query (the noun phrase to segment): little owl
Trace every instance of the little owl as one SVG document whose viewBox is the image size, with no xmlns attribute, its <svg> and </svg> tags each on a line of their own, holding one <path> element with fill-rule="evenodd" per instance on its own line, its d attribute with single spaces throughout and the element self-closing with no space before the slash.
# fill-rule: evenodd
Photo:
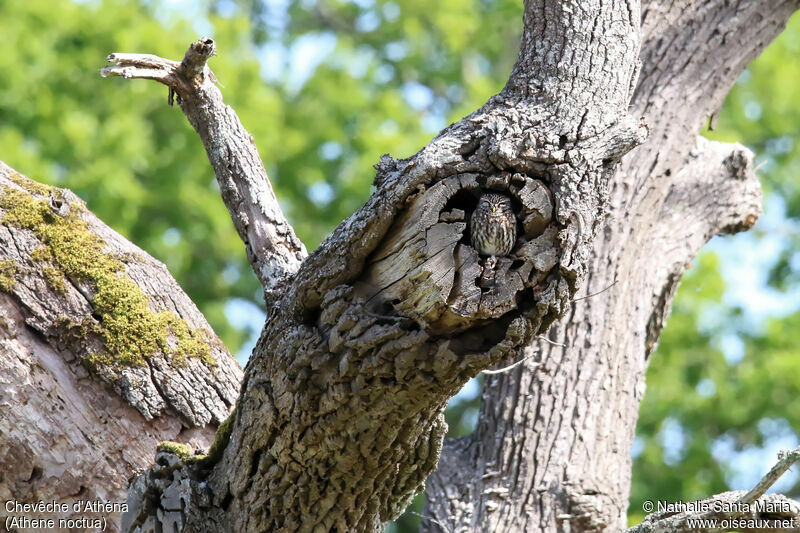
<svg viewBox="0 0 800 533">
<path fill-rule="evenodd" d="M 496 257 L 507 255 L 513 247 L 516 240 L 517 227 L 515 214 L 512 210 L 511 199 L 506 195 L 494 193 L 484 193 L 480 198 L 477 206 L 470 218 L 470 234 L 472 245 L 480 255 Z"/>
</svg>

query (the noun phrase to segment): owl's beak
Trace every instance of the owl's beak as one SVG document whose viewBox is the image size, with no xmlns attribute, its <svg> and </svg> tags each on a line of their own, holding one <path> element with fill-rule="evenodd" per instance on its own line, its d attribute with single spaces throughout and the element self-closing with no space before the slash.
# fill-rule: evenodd
<svg viewBox="0 0 800 533">
<path fill-rule="evenodd" d="M 497 206 L 492 206 L 492 213 L 496 213 L 497 208 L 495 207 Z"/>
</svg>

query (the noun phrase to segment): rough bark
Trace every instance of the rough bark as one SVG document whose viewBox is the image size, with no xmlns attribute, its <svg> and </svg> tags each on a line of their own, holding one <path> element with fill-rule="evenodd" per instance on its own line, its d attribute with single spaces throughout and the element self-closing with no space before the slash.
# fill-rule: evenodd
<svg viewBox="0 0 800 533">
<path fill-rule="evenodd" d="M 797 2 L 735 4 L 730 2 L 646 3 L 642 15 L 637 0 L 551 1 L 531 0 L 525 3 L 525 28 L 519 57 L 506 87 L 474 113 L 446 129 L 418 153 L 405 161 L 384 156 L 376 166 L 375 194 L 309 257 L 281 213 L 249 136 L 223 101 L 205 61 L 215 52 L 211 39 L 194 42 L 182 63 L 139 54 L 113 54 L 103 74 L 152 79 L 167 84 L 204 143 L 231 215 L 272 305 L 262 335 L 247 368 L 235 410 L 208 456 L 195 460 L 161 449 L 155 466 L 135 480 L 123 528 L 127 531 L 376 531 L 401 512 L 437 465 L 446 428 L 441 414 L 448 399 L 476 373 L 527 350 L 558 319 L 568 315 L 550 334 L 567 348 L 542 344 L 539 365 L 522 365 L 488 380 L 480 426 L 474 436 L 446 444 L 439 471 L 430 484 L 429 528 L 456 531 L 584 531 L 622 528 L 629 483 L 629 454 L 647 356 L 654 347 L 682 268 L 710 235 L 752 226 L 759 213 L 759 190 L 746 149 L 696 140 L 700 125 L 717 106 L 740 70 L 777 32 Z M 519 222 L 519 238 L 510 256 L 493 261 L 475 256 L 466 236 L 466 222 L 481 190 L 499 190 L 511 195 Z M 655 139 L 619 166 L 619 159 L 646 138 L 643 114 Z M 572 303 L 582 285 L 592 294 L 613 285 L 601 295 Z M 636 84 L 642 35 L 642 74 Z"/>
<path fill-rule="evenodd" d="M 256 148 L 252 137 L 244 128 L 232 108 L 224 104 L 214 76 L 207 65 L 208 59 L 216 54 L 216 45 L 212 39 L 201 39 L 192 45 L 181 62 L 172 61 L 148 54 L 112 54 L 107 59 L 118 64 L 102 69 L 101 75 L 151 79 L 169 86 L 169 105 L 176 98 L 188 119 L 200 136 L 219 184 L 222 197 L 229 210 L 236 229 L 244 243 L 247 255 L 256 275 L 262 284 L 268 301 L 273 301 L 273 294 L 297 269 L 308 253 L 282 212 Z"/>
<path fill-rule="evenodd" d="M 242 397 L 237 409 L 237 422 L 222 460 L 208 478 L 216 503 L 231 502 L 225 513 L 235 529 L 302 531 L 378 531 L 384 522 L 397 516 L 434 468 L 444 431 L 442 412 L 448 398 L 481 369 L 509 357 L 564 313 L 585 272 L 585 262 L 607 206 L 607 180 L 619 158 L 644 138 L 645 131 L 627 112 L 638 52 L 638 18 L 626 4 L 609 2 L 597 8 L 593 22 L 571 17 L 566 2 L 545 15 L 557 30 L 549 47 L 536 47 L 533 39 L 523 40 L 523 56 L 507 87 L 480 110 L 441 133 L 416 156 L 401 162 L 385 159 L 378 169 L 377 190 L 366 206 L 342 225 L 301 267 L 284 300 L 287 311 L 271 317 L 246 372 Z M 555 209 L 542 234 L 523 234 L 509 266 L 500 261 L 494 269 L 479 260 L 464 241 L 463 212 L 475 208 L 470 190 L 504 189 L 520 202 L 519 217 L 532 208 L 519 193 L 539 181 L 553 196 Z M 566 45 L 576 52 L 569 67 L 552 60 Z M 195 530 L 209 530 L 208 516 L 198 512 L 188 519 Z M 603 49 L 615 67 L 591 64 Z M 615 26 L 616 32 L 591 31 L 595 27 Z M 459 288 L 479 286 L 470 296 Z M 220 521 L 219 509 L 208 514 Z"/>
<path fill-rule="evenodd" d="M 121 503 L 125 502 L 130 475 L 149 466 L 157 442 L 170 440 L 204 448 L 211 444 L 216 426 L 226 419 L 237 395 L 242 372 L 196 308 L 163 266 L 96 219 L 72 192 L 36 184 L 0 162 L 0 500 L 24 503 L 55 500 L 68 506 L 68 512 L 34 514 L 36 518 L 106 517 L 110 531 L 118 531 Z M 76 512 L 71 505 L 79 501 L 117 504 L 113 512 Z"/>
<path fill-rule="evenodd" d="M 574 304 L 570 314 L 550 331 L 550 337 L 565 347 L 539 342 L 540 362 L 487 379 L 478 427 L 473 436 L 445 444 L 439 467 L 428 485 L 429 506 L 425 513 L 434 519 L 423 522 L 424 531 L 587 531 L 623 529 L 630 483 L 630 454 L 648 355 L 654 350 L 680 276 L 700 248 L 714 234 L 737 232 L 752 226 L 760 213 L 760 191 L 752 166 L 752 154 L 741 146 L 708 142 L 696 136 L 744 68 L 779 32 L 799 2 L 652 1 L 642 4 L 642 68 L 631 105 L 631 113 L 643 116 L 650 130 L 650 140 L 625 159 L 611 179 L 610 220 L 587 262 L 586 293 L 602 293 Z M 655 485 L 652 499 L 659 499 Z"/>
<path fill-rule="evenodd" d="M 527 8 L 527 31 L 517 67 L 504 90 L 479 110 L 445 130 L 415 156 L 401 162 L 385 156 L 377 166 L 376 191 L 365 206 L 343 223 L 301 266 L 272 310 L 246 372 L 226 448 L 218 462 L 184 466 L 184 474 L 141 483 L 133 499 L 147 499 L 125 525 L 134 529 L 152 528 L 152 509 L 173 498 L 181 479 L 194 478 L 181 497 L 188 507 L 185 524 L 191 530 L 214 530 L 224 524 L 235 530 L 374 531 L 401 512 L 435 466 L 445 429 L 442 413 L 447 400 L 474 374 L 512 355 L 564 313 L 581 282 L 594 239 L 608 209 L 608 179 L 620 158 L 646 137 L 646 129 L 627 112 L 638 64 L 639 7 L 621 1 L 592 5 L 590 18 L 579 15 L 577 3 L 548 7 L 546 31 Z M 480 190 L 501 190 L 513 196 L 521 223 L 520 237 L 510 257 L 493 262 L 477 258 L 467 243 L 464 222 Z M 206 110 L 223 104 L 194 105 L 204 94 L 176 90 L 192 125 L 207 122 Z M 114 54 L 109 58 L 119 64 L 105 72 L 152 78 L 170 84 L 167 76 L 137 71 L 136 56 Z M 570 64 L 556 60 L 565 49 L 572 52 Z M 184 86 L 211 85 L 207 75 Z M 177 469 L 165 458 L 164 468 Z"/>
</svg>

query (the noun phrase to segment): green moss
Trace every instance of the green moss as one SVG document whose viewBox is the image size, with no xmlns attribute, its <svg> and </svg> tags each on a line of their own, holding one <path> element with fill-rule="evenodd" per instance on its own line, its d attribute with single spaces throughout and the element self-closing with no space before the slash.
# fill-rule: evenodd
<svg viewBox="0 0 800 533">
<path fill-rule="evenodd" d="M 170 441 L 159 442 L 156 448 L 156 453 L 170 453 L 179 457 L 182 461 L 186 462 L 189 458 L 193 456 L 193 451 L 188 445 Z"/>
<path fill-rule="evenodd" d="M 1 223 L 29 229 L 41 240 L 44 246 L 33 251 L 33 259 L 50 263 L 43 271 L 46 280 L 53 290 L 64 293 L 64 276 L 92 285 L 95 289 L 93 300 L 95 323 L 90 317 L 80 326 L 102 337 L 106 352 L 91 354 L 86 362 L 93 366 L 103 365 L 142 366 L 145 358 L 157 352 L 165 353 L 176 364 L 185 364 L 186 357 L 197 357 L 210 366 L 216 364 L 210 352 L 207 336 L 202 330 L 192 330 L 183 319 L 168 311 L 152 312 L 149 300 L 142 290 L 126 276 L 123 262 L 103 251 L 104 241 L 90 232 L 82 217 L 83 209 L 73 204 L 65 216 L 59 216 L 52 212 L 47 199 L 35 198 L 25 192 L 7 187 L 0 195 L 0 206 L 5 212 Z"/>
<path fill-rule="evenodd" d="M 156 448 L 157 452 L 164 452 L 171 453 L 178 456 L 185 464 L 194 464 L 203 467 L 209 467 L 218 462 L 230 438 L 236 410 L 234 410 L 227 419 L 220 425 L 216 433 L 214 442 L 210 448 L 207 454 L 194 453 L 191 448 L 184 444 L 170 441 L 165 441 L 158 444 Z"/>
<path fill-rule="evenodd" d="M 31 259 L 39 263 L 45 264 L 41 268 L 43 274 L 46 282 L 51 289 L 58 294 L 62 295 L 66 294 L 66 279 L 61 269 L 55 266 L 54 258 L 47 246 L 41 246 L 34 249 L 31 253 Z"/>
<path fill-rule="evenodd" d="M 203 460 L 204 464 L 208 465 L 217 463 L 222 456 L 222 454 L 229 441 L 233 426 L 233 422 L 236 414 L 236 409 L 234 409 L 229 416 L 219 427 L 216 433 L 214 442 L 209 449 L 208 453 Z"/>
<path fill-rule="evenodd" d="M 55 292 L 62 295 L 66 293 L 65 279 L 63 273 L 58 269 L 49 265 L 43 268 L 42 272 L 49 287 Z"/>
<path fill-rule="evenodd" d="M 24 176 L 12 170 L 11 169 L 8 176 L 10 180 L 30 193 L 45 196 L 52 190 L 52 187 L 39 183 Z"/>
<path fill-rule="evenodd" d="M 33 229 L 54 222 L 56 218 L 48 206 L 46 201 L 39 199 L 35 199 L 25 192 L 10 188 L 6 188 L 0 196 L 0 207 L 6 211 L 2 220 L 4 224 Z"/>
<path fill-rule="evenodd" d="M 31 257 L 34 261 L 43 262 L 48 262 L 52 260 L 52 256 L 49 249 L 45 246 L 41 246 L 34 249 L 31 253 Z"/>
<path fill-rule="evenodd" d="M 0 263 L 0 290 L 6 292 L 10 292 L 15 288 L 16 284 L 17 265 L 12 260 L 2 260 Z"/>
</svg>

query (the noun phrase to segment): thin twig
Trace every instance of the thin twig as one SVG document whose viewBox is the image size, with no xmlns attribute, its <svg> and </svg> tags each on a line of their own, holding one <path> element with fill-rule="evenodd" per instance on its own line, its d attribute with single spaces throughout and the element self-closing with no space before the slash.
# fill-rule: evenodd
<svg viewBox="0 0 800 533">
<path fill-rule="evenodd" d="M 565 348 L 567 347 L 566 344 L 559 343 L 551 340 L 546 337 L 543 335 L 538 335 L 537 338 L 546 342 L 554 346 Z"/>
<path fill-rule="evenodd" d="M 129 79 L 143 78 L 157 81 L 169 87 L 168 101 L 170 105 L 176 100 L 203 142 L 218 181 L 222 198 L 229 210 L 235 227 L 245 245 L 247 256 L 268 297 L 277 298 L 286 282 L 294 275 L 307 255 L 307 251 L 283 213 L 251 136 L 246 130 L 233 110 L 225 105 L 214 76 L 207 63 L 216 53 L 216 45 L 211 38 L 203 38 L 191 44 L 181 63 L 150 54 L 114 53 L 108 56 L 108 61 L 114 64 L 100 70 L 103 77 L 118 76 Z"/>
<path fill-rule="evenodd" d="M 780 457 L 778 461 L 766 475 L 748 492 L 738 501 L 749 504 L 752 503 L 766 493 L 766 492 L 792 465 L 800 459 L 800 446 L 793 450 L 786 452 Z"/>
<path fill-rule="evenodd" d="M 494 375 L 502 373 L 512 369 L 518 366 L 537 355 L 538 355 L 538 352 L 535 352 L 508 366 L 495 370 L 483 370 L 483 374 L 490 375 Z M 537 366 L 541 363 L 535 363 L 534 367 Z"/>
<path fill-rule="evenodd" d="M 619 282 L 615 279 L 610 285 L 603 289 L 595 293 L 584 296 L 583 297 L 575 298 L 572 301 L 574 302 L 594 297 L 610 289 Z"/>
<path fill-rule="evenodd" d="M 446 525 L 441 522 L 430 516 L 425 515 L 412 511 L 406 511 L 406 513 L 417 516 L 425 520 L 429 520 L 439 526 L 446 533 L 451 533 L 451 531 Z"/>
<path fill-rule="evenodd" d="M 739 493 L 726 493 L 714 495 L 699 502 L 705 505 L 697 505 L 701 509 L 713 509 L 710 511 L 679 513 L 672 513 L 661 516 L 657 513 L 651 513 L 638 525 L 627 529 L 624 533 L 657 533 L 668 532 L 672 533 L 694 531 L 719 531 L 719 529 L 710 527 L 699 529 L 695 527 L 690 528 L 692 520 L 702 519 L 717 520 L 741 516 L 741 509 L 746 509 L 764 496 L 766 492 L 792 465 L 800 460 L 800 446 L 791 451 L 781 453 L 777 462 L 770 470 L 752 489 L 736 499 L 732 499 L 731 495 Z M 779 501 L 797 506 L 795 502 L 783 495 L 775 494 L 770 496 L 781 499 Z M 727 504 L 720 507 L 733 509 L 733 512 L 716 512 L 720 503 Z M 798 515 L 795 507 L 786 517 L 790 517 L 796 520 Z M 768 528 L 769 532 L 777 528 Z"/>
</svg>

